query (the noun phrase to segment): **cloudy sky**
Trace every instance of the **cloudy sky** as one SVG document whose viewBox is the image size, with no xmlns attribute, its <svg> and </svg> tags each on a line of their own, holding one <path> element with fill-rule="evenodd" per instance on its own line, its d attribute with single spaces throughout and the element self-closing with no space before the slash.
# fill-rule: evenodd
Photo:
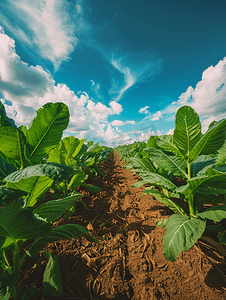
<svg viewBox="0 0 226 300">
<path fill-rule="evenodd" d="M 29 125 L 36 114 L 36 110 L 48 102 L 63 102 L 68 105 L 70 112 L 70 124 L 63 136 L 71 135 L 114 147 L 119 143 L 132 142 L 136 140 L 147 140 L 151 134 L 164 134 L 173 132 L 176 109 L 184 105 L 190 105 L 198 112 L 205 131 L 211 121 L 226 118 L 226 0 L 220 0 L 138 0 L 0 0 L 0 98 L 5 107 L 8 116 L 14 119 L 17 125 Z"/>
</svg>

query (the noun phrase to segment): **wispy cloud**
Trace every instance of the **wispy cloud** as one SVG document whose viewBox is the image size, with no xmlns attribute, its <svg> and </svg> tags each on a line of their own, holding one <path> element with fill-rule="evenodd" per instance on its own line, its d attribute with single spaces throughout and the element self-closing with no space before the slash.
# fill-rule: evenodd
<svg viewBox="0 0 226 300">
<path fill-rule="evenodd" d="M 162 61 L 150 52 L 142 52 L 132 53 L 125 55 L 118 53 L 121 51 L 117 50 L 116 52 L 111 54 L 111 57 L 109 61 L 116 70 L 123 75 L 124 80 L 123 84 L 119 83 L 114 77 L 112 81 L 113 85 L 109 92 L 114 98 L 115 101 L 119 101 L 123 96 L 125 92 L 137 83 L 146 82 L 153 80 L 156 75 L 161 71 L 162 67 Z"/>
<path fill-rule="evenodd" d="M 12 35 L 22 42 L 31 47 L 40 55 L 54 64 L 55 69 L 58 68 L 62 61 L 68 60 L 70 55 L 73 51 L 78 42 L 79 35 L 82 31 L 86 30 L 88 26 L 84 20 L 82 5 L 82 0 L 76 2 L 76 4 L 62 0 L 42 0 L 38 1 L 26 0 L 9 0 L 7 5 L 0 4 L 4 9 L 4 14 L 0 13 L 2 25 L 10 31 Z"/>
</svg>

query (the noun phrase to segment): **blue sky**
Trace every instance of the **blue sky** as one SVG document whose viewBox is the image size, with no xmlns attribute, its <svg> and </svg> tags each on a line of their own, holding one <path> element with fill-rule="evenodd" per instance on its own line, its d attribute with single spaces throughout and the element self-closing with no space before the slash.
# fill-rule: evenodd
<svg viewBox="0 0 226 300">
<path fill-rule="evenodd" d="M 0 98 L 6 109 L 7 115 L 15 120 L 17 125 L 29 125 L 35 115 L 35 111 L 48 102 L 63 102 L 68 105 L 70 112 L 70 124 L 63 136 L 71 135 L 114 147 L 118 144 L 131 143 L 135 140 L 147 140 L 151 134 L 164 134 L 173 132 L 176 109 L 184 105 L 191 105 L 200 115 L 204 131 L 208 128 L 209 122 L 226 117 L 226 43 L 225 39 L 226 27 L 226 2 L 218 0 L 160 0 L 156 1 L 146 0 L 137 1 L 133 0 L 39 0 L 0 0 Z"/>
</svg>

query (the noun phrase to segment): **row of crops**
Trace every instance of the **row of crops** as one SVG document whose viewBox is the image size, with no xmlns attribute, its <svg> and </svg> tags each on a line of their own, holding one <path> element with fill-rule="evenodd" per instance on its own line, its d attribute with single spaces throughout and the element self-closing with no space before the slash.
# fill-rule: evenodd
<svg viewBox="0 0 226 300">
<path fill-rule="evenodd" d="M 226 119 L 211 123 L 207 132 L 202 135 L 201 128 L 201 123 L 198 115 L 190 106 L 183 106 L 177 111 L 175 119 L 175 129 L 173 135 L 159 136 L 151 136 L 147 143 L 143 142 L 136 142 L 130 145 L 119 146 L 115 149 L 126 162 L 126 167 L 140 176 L 141 180 L 132 185 L 135 187 L 139 187 L 145 184 L 149 185 L 143 192 L 144 195 L 149 194 L 153 196 L 160 202 L 166 205 L 173 213 L 169 218 L 158 220 L 155 225 L 166 229 L 166 233 L 163 239 L 164 255 L 167 260 L 175 261 L 180 252 L 189 250 L 195 243 L 200 238 L 207 241 L 222 254 L 226 257 L 226 248 L 222 245 L 226 245 L 226 232 L 224 227 L 220 223 L 226 216 Z M 219 241 L 217 242 L 210 238 L 202 236 L 205 231 L 214 231 L 217 235 Z"/>
<path fill-rule="evenodd" d="M 23 262 L 30 257 L 38 254 L 48 243 L 61 239 L 66 239 L 86 237 L 90 242 L 98 242 L 85 228 L 77 224 L 66 224 L 52 229 L 53 223 L 63 215 L 65 219 L 71 216 L 75 211 L 76 203 L 81 202 L 87 210 L 81 194 L 77 192 L 77 188 L 81 186 L 91 192 L 95 192 L 100 190 L 95 184 L 96 176 L 105 176 L 98 165 L 108 157 L 112 149 L 95 144 L 91 141 L 85 144 L 85 139 L 80 140 L 72 136 L 62 138 L 63 131 L 67 128 L 69 121 L 69 109 L 64 103 L 48 103 L 37 111 L 37 115 L 33 120 L 30 127 L 23 126 L 17 127 L 12 119 L 8 118 L 5 112 L 4 106 L 0 102 L 0 299 L 9 300 L 11 296 L 15 299 L 33 299 L 38 292 L 33 286 L 26 290 L 21 298 L 21 291 L 19 286 L 21 269 Z M 48 261 L 44 272 L 43 279 L 44 294 L 54 296 L 62 294 L 62 281 L 57 257 L 46 251 L 45 252 Z M 32 239 L 26 251 L 21 252 L 23 244 Z M 88 178 L 94 184 L 85 184 Z"/>
<path fill-rule="evenodd" d="M 21 267 L 25 260 L 38 254 L 49 243 L 61 239 L 81 238 L 83 236 L 92 242 L 99 242 L 85 228 L 77 224 L 65 224 L 56 228 L 52 226 L 59 217 L 69 218 L 76 210 L 76 203 L 80 202 L 87 209 L 78 190 L 81 186 L 91 192 L 96 192 L 100 190 L 95 184 L 96 176 L 105 176 L 99 167 L 100 162 L 105 161 L 113 149 L 95 144 L 90 140 L 87 144 L 84 138 L 80 140 L 72 136 L 62 138 L 63 131 L 68 127 L 69 119 L 69 109 L 64 103 L 48 103 L 37 111 L 37 115 L 32 122 L 30 127 L 23 126 L 17 127 L 12 119 L 8 118 L 5 112 L 4 106 L 0 102 L 0 299 L 33 299 L 37 293 L 37 288 L 31 287 L 26 290 L 22 297 L 19 285 L 20 279 Z M 226 231 L 221 222 L 226 216 L 226 119 L 211 123 L 207 132 L 202 135 L 200 119 L 198 115 L 190 106 L 183 106 L 177 112 L 175 119 L 175 129 L 173 135 L 161 136 L 151 136 L 148 142 L 136 142 L 130 145 L 119 146 L 115 149 L 126 162 L 126 167 L 140 176 L 141 180 L 132 185 L 136 188 L 145 185 L 144 195 L 149 194 L 165 205 L 172 211 L 172 215 L 166 219 L 158 220 L 156 225 L 166 229 L 166 233 L 163 239 L 164 253 L 166 259 L 172 261 L 176 260 L 181 251 L 186 251 L 192 247 L 199 238 L 206 240 L 222 254 L 226 257 Z M 43 277 L 44 294 L 54 296 L 60 295 L 62 291 L 62 284 L 59 266 L 57 257 L 45 250 L 47 261 Z M 203 235 L 207 231 L 217 232 L 218 242 Z M 25 251 L 21 251 L 25 242 L 29 245 Z M 92 184 L 87 185 L 87 178 Z"/>
</svg>

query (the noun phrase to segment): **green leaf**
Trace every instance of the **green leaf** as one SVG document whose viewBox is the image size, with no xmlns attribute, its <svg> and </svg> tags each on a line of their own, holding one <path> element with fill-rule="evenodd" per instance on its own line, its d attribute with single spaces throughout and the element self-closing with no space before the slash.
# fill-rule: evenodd
<svg viewBox="0 0 226 300">
<path fill-rule="evenodd" d="M 49 152 L 48 162 L 55 162 L 69 166 L 76 166 L 77 164 L 73 154 L 79 152 L 85 140 L 81 140 L 81 141 L 73 136 L 69 136 L 71 137 L 66 137 L 58 143 L 57 147 L 56 147 Z"/>
<path fill-rule="evenodd" d="M 166 233 L 163 239 L 164 252 L 163 253 L 166 259 L 170 261 L 176 261 L 178 256 L 181 251 L 185 251 L 189 250 L 202 235 L 204 231 L 207 223 L 203 220 L 189 217 L 186 215 L 181 215 L 175 214 L 170 216 L 167 220 L 166 227 Z"/>
<path fill-rule="evenodd" d="M 212 225 L 206 226 L 206 231 L 211 231 L 217 233 L 224 231 L 224 227 L 220 225 L 214 225 L 216 224 Z"/>
<path fill-rule="evenodd" d="M 170 156 L 165 153 L 162 150 L 158 149 L 150 148 L 146 150 L 150 156 L 153 161 L 160 167 L 164 168 L 166 171 L 170 171 L 171 172 L 173 176 L 177 176 L 185 178 L 187 178 L 186 168 L 187 166 L 185 160 L 179 161 L 176 156 Z"/>
<path fill-rule="evenodd" d="M 173 184 L 170 180 L 164 177 L 159 174 L 154 173 L 146 171 L 141 171 L 137 172 L 142 179 L 143 180 L 147 182 L 145 183 L 149 183 L 153 185 L 157 186 L 161 188 L 165 188 L 173 191 L 177 189 L 177 186 Z M 133 171 L 137 171 L 135 170 L 130 170 Z"/>
<path fill-rule="evenodd" d="M 202 136 L 201 129 L 201 123 L 198 115 L 192 107 L 188 106 L 184 106 L 180 108 L 179 108 L 176 114 L 175 124 L 175 128 L 173 136 L 173 141 L 176 145 L 177 147 L 185 158 L 185 159 L 189 159 L 190 158 L 190 154 L 192 150 L 196 145 L 198 143 Z"/>
<path fill-rule="evenodd" d="M 155 136 L 150 136 L 150 137 L 147 143 L 146 147 L 149 148 L 149 147 L 156 148 L 157 146 L 157 142 L 159 138 L 157 135 Z"/>
<path fill-rule="evenodd" d="M 35 217 L 33 213 L 29 209 L 20 209 L 20 204 L 16 199 L 0 210 L 0 237 L 6 237 L 18 240 L 19 239 L 28 239 L 37 236 L 47 235 L 51 229 L 51 225 Z"/>
<path fill-rule="evenodd" d="M 193 194 L 193 196 L 196 192 L 200 192 L 202 187 L 206 188 L 209 187 L 209 193 L 211 193 L 211 189 L 216 192 L 216 188 L 218 192 L 220 188 L 223 194 L 224 192 L 225 194 L 226 186 L 226 173 L 224 172 L 218 171 L 223 169 L 219 166 L 216 167 L 210 168 L 209 168 L 205 171 L 205 175 L 200 176 L 196 176 L 195 178 L 190 179 L 187 181 L 187 185 L 182 186 L 177 188 L 176 191 L 177 192 L 185 194 L 187 196 Z"/>
<path fill-rule="evenodd" d="M 1 157 L 0 158 L 0 184 L 2 184 L 5 177 L 11 173 L 17 170 L 16 169 L 12 164 L 10 164 L 7 162 Z"/>
<path fill-rule="evenodd" d="M 138 188 L 144 185 L 145 184 L 150 183 L 148 181 L 140 180 L 142 181 L 137 181 L 137 182 L 131 185 L 131 187 L 136 188 Z"/>
<path fill-rule="evenodd" d="M 27 197 L 26 198 L 26 207 L 30 206 L 34 206 L 38 199 L 40 197 L 46 193 L 50 188 L 53 184 L 54 180 L 53 180 L 47 176 L 34 176 L 26 179 L 22 179 L 18 182 L 7 182 L 6 186 L 10 188 L 17 189 L 19 189 L 28 193 Z"/>
<path fill-rule="evenodd" d="M 33 210 L 34 215 L 42 218 L 47 220 L 49 222 L 54 222 L 67 210 L 71 209 L 74 205 L 74 201 L 82 197 L 82 195 L 78 193 L 78 194 L 65 198 L 58 200 L 53 200 L 45 203 L 39 206 Z"/>
<path fill-rule="evenodd" d="M 62 292 L 62 283 L 60 269 L 58 259 L 55 255 L 52 254 L 47 251 L 44 251 L 48 259 L 48 262 L 45 269 L 43 276 L 43 283 L 44 291 L 43 291 L 45 295 L 56 296 L 60 295 Z"/>
<path fill-rule="evenodd" d="M 198 155 L 203 154 L 209 154 L 216 153 L 216 151 L 220 149 L 224 143 L 225 139 L 225 135 L 226 119 L 222 119 L 222 120 L 218 122 L 207 131 L 197 143 L 190 153 L 188 161 L 188 163 L 193 163 L 198 156 Z"/>
<path fill-rule="evenodd" d="M 56 147 L 58 143 L 61 139 L 63 131 L 67 128 L 69 121 L 69 110 L 67 106 L 63 103 L 49 103 L 45 104 L 42 108 L 37 111 L 37 116 L 33 120 L 31 127 L 26 131 L 24 133 L 27 139 L 29 145 L 31 156 L 31 160 L 33 164 L 39 164 L 52 148 Z"/>
<path fill-rule="evenodd" d="M 76 224 L 65 224 L 53 229 L 52 228 L 52 232 L 46 236 L 43 237 L 36 240 L 34 244 L 30 247 L 29 252 L 31 256 L 35 255 L 36 254 L 44 248 L 48 243 L 53 242 L 57 240 L 64 239 L 73 239 L 71 238 L 80 239 L 83 235 L 88 241 L 97 243 L 100 242 L 96 239 L 90 234 L 89 234 L 88 230 L 83 227 L 83 226 Z"/>
<path fill-rule="evenodd" d="M 218 234 L 218 238 L 221 244 L 222 244 L 226 245 L 226 230 L 223 231 Z"/>
<path fill-rule="evenodd" d="M 26 141 L 26 139 L 23 133 L 23 132 L 16 128 L 12 127 L 10 127 L 0 126 L 0 156 L 9 163 L 14 165 L 16 168 L 20 168 L 25 166 L 29 164 L 28 159 L 29 156 Z"/>
<path fill-rule="evenodd" d="M 226 162 L 226 139 L 223 145 L 218 151 L 217 157 L 217 161 L 216 164 L 225 164 Z"/>
<path fill-rule="evenodd" d="M 205 171 L 207 167 L 212 167 L 216 162 L 216 158 L 213 158 L 208 155 L 199 155 L 196 160 L 191 164 L 191 168 L 192 178 L 196 176 L 196 175 L 200 176 L 205 174 Z"/>
<path fill-rule="evenodd" d="M 145 164 L 142 162 L 140 158 L 139 158 L 131 157 L 133 158 L 129 158 L 128 163 L 129 161 L 129 166 L 125 167 L 128 168 L 140 168 L 138 169 L 149 171 Z"/>
<path fill-rule="evenodd" d="M 18 199 L 24 195 L 27 193 L 18 189 L 17 190 L 8 188 L 9 187 L 4 186 L 0 186 L 0 207 L 3 206 L 7 205 L 10 201 L 17 199 Z"/>
<path fill-rule="evenodd" d="M 98 167 L 99 166 L 95 164 L 95 165 L 92 166 L 97 172 L 101 177 L 105 177 L 105 173 Z"/>
<path fill-rule="evenodd" d="M 176 204 L 175 202 L 166 196 L 162 193 L 156 190 L 154 190 L 150 188 L 146 188 L 143 192 L 144 196 L 146 194 L 150 194 L 156 198 L 160 203 L 164 204 L 170 209 L 174 212 L 179 214 L 184 215 L 187 210 L 185 206 L 183 204 L 179 203 Z"/>
<path fill-rule="evenodd" d="M 6 116 L 5 109 L 2 103 L 0 101 L 0 155 L 4 160 L 13 165 L 17 168 L 23 167 L 27 165 L 29 160 L 29 152 L 27 146 L 26 139 L 22 131 L 16 126 L 14 121 Z"/>
<path fill-rule="evenodd" d="M 48 176 L 53 179 L 59 181 L 67 180 L 72 174 L 74 170 L 70 167 L 56 163 L 51 162 L 51 163 L 38 164 L 33 166 L 30 166 L 24 169 L 16 171 L 7 176 L 5 179 L 6 182 L 18 182 L 22 179 L 26 179 L 35 176 Z"/>
<path fill-rule="evenodd" d="M 68 188 L 72 189 L 70 190 L 74 190 L 78 187 L 84 182 L 87 176 L 86 173 L 82 171 L 78 171 L 77 173 L 72 176 L 68 185 Z"/>
<path fill-rule="evenodd" d="M 159 137 L 158 141 L 158 145 L 162 150 L 171 152 L 175 154 L 179 160 L 183 159 L 184 158 L 181 152 L 173 141 L 173 135 L 165 135 L 160 137 Z"/>
<path fill-rule="evenodd" d="M 3 288 L 6 288 L 8 286 L 14 286 L 15 282 L 18 281 L 18 277 L 20 277 L 20 276 L 19 272 L 14 272 L 10 274 L 8 274 L 0 275 L 0 291 L 2 287 Z M 0 299 L 2 300 L 6 300 L 10 299 L 11 294 L 7 292 L 4 298 L 1 298 L 1 292 L 0 295 Z"/>
<path fill-rule="evenodd" d="M 87 184 L 82 184 L 82 188 L 83 187 L 88 191 L 92 193 L 95 193 L 101 191 L 101 188 L 97 187 L 98 186 L 94 186 Z"/>
<path fill-rule="evenodd" d="M 165 219 L 161 219 L 156 221 L 156 226 L 158 226 L 160 228 L 165 228 L 166 227 L 167 219 L 166 217 Z"/>
<path fill-rule="evenodd" d="M 143 157 L 141 160 L 141 161 L 145 166 L 148 171 L 155 173 L 157 172 L 155 167 L 154 166 L 153 162 L 148 158 L 150 157 Z"/>
<path fill-rule="evenodd" d="M 31 299 L 31 300 L 38 296 L 38 289 L 35 287 L 28 287 L 24 292 L 22 296 L 21 300 L 27 300 Z"/>
<path fill-rule="evenodd" d="M 206 194 L 205 192 L 199 193 L 201 192 L 196 192 L 195 196 L 196 212 L 196 213 L 202 208 L 204 204 L 217 204 L 222 203 L 224 202 L 220 195 L 217 195 L 214 193 L 208 189 L 206 189 Z M 199 191 L 199 187 L 197 190 Z M 208 193 L 209 191 L 211 192 L 209 193 Z"/>
<path fill-rule="evenodd" d="M 222 221 L 222 219 L 226 218 L 226 205 L 217 205 L 219 206 L 214 206 L 207 209 L 203 212 L 197 214 L 197 216 L 202 217 L 200 218 L 212 220 L 216 222 L 218 222 Z"/>
</svg>

